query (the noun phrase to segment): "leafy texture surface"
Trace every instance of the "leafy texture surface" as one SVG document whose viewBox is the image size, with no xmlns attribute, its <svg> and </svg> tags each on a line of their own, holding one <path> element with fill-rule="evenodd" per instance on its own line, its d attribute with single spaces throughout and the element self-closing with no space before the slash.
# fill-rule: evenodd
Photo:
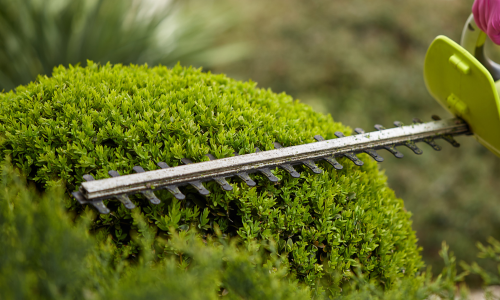
<svg viewBox="0 0 500 300">
<path fill-rule="evenodd" d="M 84 212 L 75 224 L 62 207 L 63 198 L 61 193 L 53 190 L 40 194 L 35 189 L 26 187 L 25 180 L 13 171 L 10 164 L 2 164 L 0 172 L 0 239 L 2 243 L 0 250 L 0 299 L 219 299 L 345 299 L 385 299 L 430 299 L 430 295 L 438 295 L 443 299 L 455 299 L 456 270 L 454 258 L 447 251 L 446 245 L 441 253 L 446 265 L 440 276 L 433 280 L 426 274 L 396 280 L 392 289 L 385 290 L 374 282 L 370 282 L 362 276 L 354 277 L 341 293 L 337 291 L 332 293 L 316 288 L 312 289 L 301 283 L 288 277 L 286 265 L 282 264 L 273 243 L 262 243 L 261 249 L 244 249 L 234 240 L 223 238 L 219 230 L 213 238 L 202 239 L 191 232 L 171 232 L 170 240 L 162 244 L 169 250 L 161 261 L 156 261 L 149 245 L 155 237 L 153 228 L 149 226 L 136 210 L 131 214 L 142 236 L 137 240 L 141 250 L 140 256 L 134 261 L 127 260 L 127 252 L 116 256 L 115 245 L 110 238 L 99 242 L 86 232 L 85 228 L 92 219 L 92 211 Z"/>
<path fill-rule="evenodd" d="M 173 235 L 168 246 L 181 250 L 185 257 L 172 255 L 155 264 L 148 244 L 155 236 L 138 213 L 133 216 L 143 234 L 139 243 L 144 248 L 139 259 L 131 264 L 124 254 L 116 256 L 115 245 L 107 239 L 98 243 L 84 228 L 91 215 L 86 214 L 75 224 L 63 209 L 61 193 L 50 191 L 41 195 L 32 188 L 27 188 L 23 179 L 13 172 L 10 166 L 2 165 L 0 181 L 0 239 L 2 243 L 0 250 L 0 299 L 220 299 L 221 295 L 229 299 L 310 299 L 310 288 L 282 278 L 286 275 L 286 269 L 281 267 L 277 259 L 262 260 L 269 257 L 261 251 L 239 251 L 235 244 L 215 239 L 207 244 L 190 234 Z"/>
<path fill-rule="evenodd" d="M 92 174 L 96 179 L 108 177 L 108 170 L 116 170 L 123 174 L 131 173 L 134 165 L 141 165 L 147 170 L 157 169 L 155 162 L 163 161 L 172 166 L 179 165 L 181 157 L 203 162 L 205 153 L 211 153 L 219 158 L 254 152 L 255 146 L 265 150 L 273 149 L 273 141 L 288 146 L 314 142 L 313 136 L 319 134 L 328 139 L 334 138 L 334 132 L 338 130 L 348 134 L 350 130 L 333 121 L 331 117 L 313 112 L 310 107 L 293 100 L 290 96 L 256 88 L 255 83 L 234 81 L 223 75 L 215 75 L 196 69 L 177 66 L 172 69 L 160 67 L 109 65 L 102 66 L 89 62 L 87 67 L 55 68 L 52 77 L 42 76 L 35 82 L 0 95 L 0 152 L 3 159 L 9 158 L 29 179 L 46 188 L 63 184 L 68 192 L 75 190 L 82 180 L 82 174 Z M 153 238 L 147 240 L 159 260 L 168 252 L 159 241 L 171 238 L 171 230 L 182 232 L 197 228 L 203 237 L 208 237 L 219 231 L 225 237 L 238 237 L 250 249 L 268 241 L 275 243 L 277 256 L 285 263 L 290 274 L 312 286 L 321 281 L 335 291 L 358 267 L 366 277 L 387 288 L 399 277 L 413 275 L 422 266 L 415 235 L 411 228 L 410 214 L 405 211 L 403 204 L 386 185 L 386 178 L 367 156 L 360 155 L 365 164 L 361 169 L 346 160 L 340 159 L 345 169 L 338 171 L 320 163 L 325 172 L 315 176 L 305 169 L 297 168 L 303 174 L 296 180 L 280 170 L 272 171 L 282 180 L 274 185 L 259 175 L 252 175 L 259 185 L 251 189 L 236 179 L 231 181 L 233 192 L 224 192 L 214 183 L 206 184 L 211 193 L 206 199 L 189 188 L 182 188 L 187 197 L 186 201 L 178 201 L 165 191 L 156 192 L 163 203 L 155 206 L 140 196 L 131 198 L 138 207 L 132 212 L 116 202 L 106 202 L 113 212 L 109 215 L 98 215 L 93 222 L 93 231 L 102 241 L 111 236 L 118 250 L 132 257 L 136 256 L 141 248 L 137 238 L 144 234 L 133 214 L 142 215 Z M 73 200 L 67 200 L 67 208 L 79 214 L 83 208 Z"/>
</svg>

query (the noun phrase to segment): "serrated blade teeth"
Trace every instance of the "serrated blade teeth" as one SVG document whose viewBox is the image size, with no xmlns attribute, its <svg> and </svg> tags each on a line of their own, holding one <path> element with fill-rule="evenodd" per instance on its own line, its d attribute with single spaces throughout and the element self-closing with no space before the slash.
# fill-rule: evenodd
<svg viewBox="0 0 500 300">
<path fill-rule="evenodd" d="M 321 159 L 327 162 L 331 165 L 337 170 L 339 170 L 343 169 L 343 166 L 332 156 L 325 156 L 327 157 L 322 157 Z M 324 141 L 326 140 L 320 135 L 315 135 L 314 138 L 314 139 L 319 142 Z"/>
<path fill-rule="evenodd" d="M 251 179 L 248 174 L 249 173 L 244 172 L 240 172 L 235 175 L 237 176 L 242 180 L 249 186 L 251 187 L 256 186 L 256 182 Z M 233 152 L 234 156 L 239 156 L 239 153 L 237 152 Z"/>
<path fill-rule="evenodd" d="M 366 132 L 361 128 L 355 128 L 354 131 L 358 134 L 363 134 Z"/>
<path fill-rule="evenodd" d="M 326 156 L 321 159 L 327 162 L 331 165 L 337 170 L 339 170 L 343 169 L 343 167 L 334 157 L 330 156 Z M 325 141 L 325 139 L 320 135 L 315 135 L 314 138 L 315 139 L 319 142 L 321 141 Z"/>
<path fill-rule="evenodd" d="M 152 191 L 141 191 L 141 194 L 145 196 L 150 202 L 151 203 L 157 205 L 161 203 L 161 202 Z"/>
<path fill-rule="evenodd" d="M 422 150 L 416 146 L 414 142 L 424 142 L 430 145 L 434 150 L 441 150 L 440 146 L 435 143 L 435 139 L 440 138 L 444 139 L 456 147 L 460 146 L 452 136 L 471 133 L 466 123 L 459 119 L 452 119 L 444 121 L 438 121 L 421 124 L 421 120 L 414 118 L 413 125 L 405 126 L 399 121 L 393 122 L 397 128 L 386 129 L 380 124 L 375 125 L 376 130 L 385 132 L 373 132 L 367 133 L 361 128 L 355 128 L 354 132 L 360 136 L 346 137 L 341 131 L 335 132 L 335 136 L 344 140 L 331 139 L 327 141 L 320 135 L 313 136 L 318 143 L 293 146 L 287 149 L 279 150 L 282 146 L 279 142 L 274 143 L 275 150 L 264 153 L 256 146 L 255 153 L 249 154 L 245 158 L 237 157 L 228 157 L 218 160 L 213 154 L 206 154 L 210 161 L 200 162 L 192 166 L 175 167 L 178 169 L 166 171 L 153 171 L 149 174 L 139 174 L 146 172 L 142 166 L 136 166 L 132 169 L 138 174 L 126 175 L 116 179 L 108 179 L 96 181 L 91 175 L 84 175 L 83 179 L 88 182 L 83 182 L 78 192 L 71 193 L 80 204 L 92 204 L 100 213 L 105 214 L 111 211 L 103 204 L 102 199 L 117 198 L 126 208 L 131 209 L 135 207 L 134 203 L 128 198 L 127 194 L 141 193 L 153 204 L 161 203 L 154 191 L 158 189 L 166 189 L 179 200 L 186 199 L 185 195 L 179 190 L 179 186 L 189 185 L 195 188 L 202 196 L 211 194 L 202 183 L 213 179 L 224 190 L 229 191 L 234 189 L 226 178 L 238 177 L 250 187 L 256 186 L 256 182 L 248 174 L 259 172 L 275 183 L 281 180 L 270 171 L 277 167 L 284 169 L 293 177 L 298 178 L 302 175 L 292 166 L 302 164 L 318 175 L 324 171 L 316 165 L 317 161 L 324 160 L 338 170 L 343 169 L 335 157 L 345 157 L 360 167 L 364 163 L 355 155 L 363 152 L 369 155 L 378 162 L 385 160 L 376 152 L 384 148 L 399 159 L 404 155 L 398 151 L 396 147 L 405 146 L 411 149 L 415 154 L 422 154 Z M 168 163 L 158 161 L 157 165 L 162 169 L 170 168 Z M 189 158 L 182 158 L 181 162 L 186 165 L 194 164 Z M 108 172 L 111 177 L 119 177 L 120 173 L 113 170 Z M 440 119 L 434 115 L 433 120 Z M 240 156 L 235 151 L 234 156 Z"/>
<path fill-rule="evenodd" d="M 414 141 L 406 141 L 401 144 L 412 150 L 415 154 L 419 155 L 423 154 L 423 151 L 419 148 L 416 145 Z M 404 156 L 400 152 L 396 150 L 395 145 L 390 145 L 392 146 L 384 146 L 384 150 L 385 149 L 389 151 L 398 158 L 402 158 Z M 379 131 L 386 130 L 384 129 L 386 128 L 379 124 L 377 124 L 373 127 Z M 404 127 L 403 123 L 399 121 L 396 121 L 393 123 L 395 127 Z"/>
<path fill-rule="evenodd" d="M 102 201 L 97 201 L 90 203 L 100 212 L 98 213 L 105 214 L 109 214 L 110 212 L 110 210 L 106 207 Z"/>
<path fill-rule="evenodd" d="M 173 194 L 176 199 L 181 200 L 185 199 L 186 197 L 185 195 L 180 192 L 177 185 L 169 185 L 165 187 L 169 192 Z M 169 166 L 167 163 L 163 162 L 158 162 L 157 165 L 159 167 L 162 169 L 166 169 L 170 167 Z"/>
<path fill-rule="evenodd" d="M 241 172 L 236 174 L 240 179 L 244 181 L 247 185 L 251 187 L 256 186 L 256 182 L 251 179 L 248 174 L 244 172 Z"/>
<path fill-rule="evenodd" d="M 300 162 L 310 169 L 313 173 L 318 174 L 322 173 L 322 170 L 318 168 L 316 164 L 311 160 L 302 160 Z M 283 164 L 279 166 L 281 167 L 290 173 L 292 177 L 297 178 L 301 177 L 300 176 L 300 172 L 299 174 L 290 164 Z M 273 142 L 274 146 L 277 149 L 283 148 L 281 144 L 277 142 Z"/>
<path fill-rule="evenodd" d="M 400 152 L 398 151 L 395 145 L 385 145 L 387 146 L 383 146 L 382 148 L 388 151 L 392 154 L 397 158 L 402 158 L 405 156 Z M 379 124 L 374 125 L 374 127 L 376 130 L 381 131 L 386 129 L 385 127 Z M 395 124 L 397 122 L 396 120 Z"/>
<path fill-rule="evenodd" d="M 273 175 L 269 168 L 262 168 L 258 169 L 258 171 L 267 177 L 271 182 L 275 183 L 279 181 L 279 180 L 280 179 Z"/>
<path fill-rule="evenodd" d="M 163 162 L 158 162 L 157 165 L 159 167 L 162 169 L 170 168 L 169 167 L 169 165 L 167 163 Z"/>
<path fill-rule="evenodd" d="M 337 138 L 341 138 L 346 136 L 342 133 L 343 132 L 338 131 L 337 131 L 334 133 Z"/>
<path fill-rule="evenodd" d="M 395 127 L 402 127 L 403 125 L 403 123 L 399 121 L 394 121 L 393 123 Z"/>
<path fill-rule="evenodd" d="M 186 165 L 194 163 L 189 159 L 187 158 L 182 158 L 181 161 L 182 163 Z"/>
<path fill-rule="evenodd" d="M 205 195 L 205 196 L 210 194 L 210 192 L 205 188 L 201 182 L 202 181 L 192 181 L 188 183 L 197 190 L 201 195 Z"/>
<path fill-rule="evenodd" d="M 169 191 L 169 192 L 173 194 L 176 199 L 181 200 L 185 199 L 186 197 L 179 189 L 177 186 L 173 185 L 170 185 L 165 188 Z"/>
<path fill-rule="evenodd" d="M 150 201 L 150 203 L 157 205 L 161 203 L 161 202 L 151 190 L 147 190 L 139 192 L 144 196 Z M 140 166 L 134 166 L 133 169 L 134 172 L 139 173 L 143 173 L 146 171 Z"/>
<path fill-rule="evenodd" d="M 390 145 L 388 146 L 384 146 L 384 150 L 385 149 L 395 156 L 397 158 L 402 158 L 405 156 L 400 152 L 398 151 L 395 145 Z"/>
<path fill-rule="evenodd" d="M 291 176 L 295 178 L 299 178 L 300 177 L 300 173 L 299 173 L 289 164 L 281 164 L 278 166 L 288 172 Z"/>
<path fill-rule="evenodd" d="M 379 124 L 375 124 L 377 125 L 374 125 L 374 128 L 379 131 L 385 130 L 385 127 Z"/>
<path fill-rule="evenodd" d="M 120 176 L 119 172 L 118 172 L 114 170 L 110 170 L 109 172 L 108 170 L 108 174 L 112 177 L 116 177 Z"/>
<path fill-rule="evenodd" d="M 323 171 L 311 160 L 304 160 L 302 161 L 301 161 L 304 165 L 310 169 L 313 173 L 317 174 L 321 174 Z"/>
<path fill-rule="evenodd" d="M 129 198 L 126 194 L 122 194 L 120 195 L 115 195 L 114 198 L 115 198 L 121 202 L 125 207 L 126 208 L 130 210 L 135 208 L 136 207 L 135 205 Z M 109 170 L 111 171 L 108 171 L 108 174 L 113 177 L 119 177 L 120 175 L 117 171 L 113 170 Z"/>
<path fill-rule="evenodd" d="M 134 166 L 133 169 L 133 171 L 137 173 L 141 173 L 145 172 L 144 168 L 140 166 Z"/>
<path fill-rule="evenodd" d="M 221 186 L 225 191 L 229 191 L 233 190 L 233 187 L 227 182 L 225 178 L 221 177 L 214 177 L 213 180 Z M 211 160 L 216 160 L 217 158 L 211 154 L 205 154 L 205 156 L 209 158 Z"/>
<path fill-rule="evenodd" d="M 423 151 L 419 148 L 416 146 L 415 142 L 411 141 L 407 141 L 402 144 L 412 150 L 415 154 L 419 155 L 423 154 Z M 395 121 L 394 123 L 395 127 L 403 127 L 403 123 L 399 121 Z"/>
<path fill-rule="evenodd" d="M 315 135 L 314 138 L 315 139 L 318 141 L 325 141 L 325 139 L 320 135 Z"/>
<path fill-rule="evenodd" d="M 446 141 L 452 145 L 452 146 L 457 148 L 461 146 L 460 145 L 451 135 L 442 135 L 441 137 Z"/>
<path fill-rule="evenodd" d="M 130 210 L 135 208 L 136 207 L 134 203 L 131 201 L 127 195 L 125 195 L 121 194 L 123 195 L 119 195 L 113 196 L 122 203 L 125 207 L 126 208 Z"/>
<path fill-rule="evenodd" d="M 100 214 L 109 214 L 110 210 L 105 206 L 102 200 L 94 201 L 87 201 L 81 192 L 72 192 L 73 197 L 81 204 L 91 204 L 98 210 Z M 95 180 L 93 176 L 88 174 L 86 174 L 82 176 L 85 181 L 93 181 Z"/>
<path fill-rule="evenodd" d="M 300 177 L 300 173 L 299 173 L 289 164 L 281 164 L 277 166 L 288 172 L 291 176 L 295 178 L 299 178 Z M 280 143 L 277 142 L 272 143 L 274 144 L 275 149 L 279 149 L 283 147 L 282 146 Z"/>
<path fill-rule="evenodd" d="M 197 190 L 200 194 L 205 196 L 210 194 L 210 192 L 205 188 L 201 182 L 202 181 L 195 180 L 197 181 L 190 181 L 189 184 Z M 182 158 L 181 161 L 184 164 L 188 165 L 193 163 L 190 159 L 184 158 Z"/>
<path fill-rule="evenodd" d="M 362 166 L 364 163 L 353 153 L 343 153 L 342 156 L 346 157 L 351 160 L 354 164 L 358 166 Z M 342 138 L 346 136 L 342 133 L 342 132 L 338 131 L 334 133 L 337 138 Z"/>
<path fill-rule="evenodd" d="M 100 214 L 109 214 L 110 212 L 110 210 L 106 207 L 102 201 L 88 201 L 86 200 L 81 192 L 72 192 L 73 197 L 81 204 L 91 204 L 97 209 Z"/>
<path fill-rule="evenodd" d="M 364 152 L 371 156 L 375 161 L 379 162 L 383 162 L 385 160 L 373 149 L 366 149 L 362 151 Z M 359 134 L 363 134 L 366 132 L 361 128 L 356 128 L 354 129 L 355 133 Z"/>
<path fill-rule="evenodd" d="M 233 190 L 233 187 L 222 177 L 213 177 L 214 181 L 220 185 L 225 191 L 229 191 Z"/>
<path fill-rule="evenodd" d="M 375 150 L 371 149 L 368 149 L 364 150 L 364 152 L 371 156 L 374 160 L 378 162 L 382 162 L 384 161 L 383 157 L 382 157 L 379 155 L 378 154 Z"/>
<path fill-rule="evenodd" d="M 93 176 L 91 175 L 85 174 L 87 175 L 83 175 L 83 179 L 86 181 L 93 181 L 95 180 Z"/>
<path fill-rule="evenodd" d="M 338 162 L 335 158 L 331 157 L 323 157 L 325 158 L 321 158 L 330 164 L 337 170 L 342 170 L 343 168 L 343 166 L 339 163 Z"/>
<path fill-rule="evenodd" d="M 422 140 L 430 146 L 435 150 L 437 151 L 441 151 L 442 149 L 440 145 L 436 144 L 433 138 L 425 138 L 427 139 Z"/>
<path fill-rule="evenodd" d="M 346 153 L 342 155 L 344 156 L 351 160 L 355 165 L 360 166 L 364 165 L 364 163 L 353 153 Z"/>
<path fill-rule="evenodd" d="M 416 146 L 415 142 L 411 141 L 406 141 L 408 142 L 404 142 L 403 145 L 412 150 L 415 154 L 419 155 L 423 154 L 423 151 L 419 148 Z"/>
</svg>

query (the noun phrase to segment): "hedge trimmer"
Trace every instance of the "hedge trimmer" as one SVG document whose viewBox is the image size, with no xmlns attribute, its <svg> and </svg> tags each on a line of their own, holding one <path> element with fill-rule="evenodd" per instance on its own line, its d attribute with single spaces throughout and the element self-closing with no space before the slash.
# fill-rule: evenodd
<svg viewBox="0 0 500 300">
<path fill-rule="evenodd" d="M 81 204 L 91 204 L 104 214 L 109 213 L 109 209 L 104 205 L 103 200 L 115 198 L 127 208 L 132 210 L 135 206 L 127 195 L 140 193 L 153 204 L 161 203 L 154 192 L 165 188 L 177 199 L 185 199 L 185 195 L 179 190 L 180 186 L 191 185 L 203 196 L 210 193 L 202 183 L 214 180 L 225 192 L 233 189 L 226 179 L 232 177 L 237 177 L 251 187 L 257 185 L 248 174 L 260 173 L 272 182 L 280 181 L 270 170 L 279 167 L 295 178 L 301 177 L 293 166 L 304 165 L 317 175 L 323 171 L 315 163 L 323 160 L 338 170 L 344 168 L 335 158 L 345 157 L 360 167 L 363 163 L 356 155 L 362 153 L 366 153 L 379 163 L 384 159 L 377 154 L 377 150 L 386 150 L 399 159 L 404 156 L 397 148 L 403 146 L 410 148 L 416 154 L 424 153 L 415 143 L 424 142 L 437 151 L 442 149 L 435 141 L 442 138 L 456 148 L 460 145 L 452 137 L 459 135 L 472 135 L 483 145 L 498 156 L 500 155 L 500 103 L 495 81 L 500 79 L 500 67 L 485 57 L 483 48 L 487 35 L 479 29 L 471 16 L 467 22 L 462 35 L 461 46 L 444 36 L 438 36 L 431 45 L 427 53 L 424 66 L 424 76 L 427 87 L 432 96 L 456 118 L 443 120 L 433 115 L 433 121 L 425 123 L 415 118 L 412 125 L 405 125 L 400 122 L 394 122 L 394 128 L 387 129 L 380 125 L 375 125 L 376 132 L 367 132 L 357 127 L 353 136 L 345 136 L 340 132 L 336 132 L 337 139 L 326 140 L 318 135 L 314 137 L 317 142 L 309 144 L 287 147 L 283 147 L 278 143 L 274 143 L 275 150 L 261 151 L 257 147 L 254 153 L 217 159 L 212 154 L 206 154 L 209 161 L 194 163 L 186 157 L 180 160 L 185 165 L 170 167 L 164 162 L 157 162 L 158 170 L 146 171 L 140 166 L 133 167 L 135 174 L 121 176 L 117 171 L 109 171 L 110 178 L 96 180 L 90 175 L 82 176 L 85 181 L 73 195 Z"/>
</svg>

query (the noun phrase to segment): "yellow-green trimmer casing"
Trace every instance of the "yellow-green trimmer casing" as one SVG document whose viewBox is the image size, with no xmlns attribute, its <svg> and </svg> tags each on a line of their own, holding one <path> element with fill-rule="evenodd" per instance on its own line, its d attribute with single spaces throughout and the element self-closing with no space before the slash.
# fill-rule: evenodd
<svg viewBox="0 0 500 300">
<path fill-rule="evenodd" d="M 427 88 L 431 95 L 446 109 L 452 114 L 461 118 L 467 122 L 476 139 L 488 149 L 500 157 L 500 102 L 496 86 L 491 75 L 483 65 L 470 53 L 452 40 L 444 36 L 438 36 L 429 47 L 424 64 L 424 77 Z"/>
</svg>

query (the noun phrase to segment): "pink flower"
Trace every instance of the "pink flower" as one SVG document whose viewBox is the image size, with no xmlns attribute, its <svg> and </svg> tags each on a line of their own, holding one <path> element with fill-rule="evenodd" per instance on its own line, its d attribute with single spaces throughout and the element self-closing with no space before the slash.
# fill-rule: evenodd
<svg viewBox="0 0 500 300">
<path fill-rule="evenodd" d="M 500 45 L 500 0 L 476 0 L 474 4 L 472 9 L 475 21 L 479 28 L 486 33 L 494 43 Z"/>
</svg>

